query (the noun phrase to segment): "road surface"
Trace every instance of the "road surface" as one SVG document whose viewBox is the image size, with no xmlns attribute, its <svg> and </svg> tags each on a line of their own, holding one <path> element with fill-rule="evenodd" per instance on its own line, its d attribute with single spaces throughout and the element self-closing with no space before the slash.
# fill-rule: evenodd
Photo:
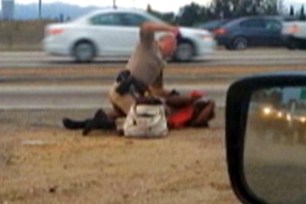
<svg viewBox="0 0 306 204">
<path fill-rule="evenodd" d="M 251 50 L 239 51 L 234 51 L 218 50 L 210 55 L 196 59 L 191 63 L 174 64 L 173 66 L 184 66 L 182 67 L 199 66 L 200 63 L 204 66 L 231 66 L 236 65 L 251 66 L 258 65 L 263 66 L 280 65 L 282 66 L 295 64 L 296 65 L 302 65 L 306 64 L 306 51 L 293 51 L 285 49 L 249 49 Z M 0 52 L 0 67 L 47 67 L 68 66 L 79 66 L 73 62 L 71 58 L 65 57 L 49 56 L 43 52 Z M 95 61 L 96 63 L 81 65 L 85 67 L 104 67 L 115 66 L 113 67 L 121 66 L 125 63 L 127 58 L 100 58 Z"/>
<path fill-rule="evenodd" d="M 75 64 L 59 57 L 50 57 L 41 52 L 2 52 L 0 55 L 0 83 L 2 87 L 0 91 L 0 108 L 5 109 L 57 109 L 96 108 L 101 107 L 106 108 L 110 107 L 107 98 L 107 91 L 113 82 L 117 72 L 125 65 L 121 60 L 105 62 L 100 61 L 90 64 Z M 273 50 L 257 50 L 252 50 L 236 52 L 222 51 L 218 51 L 207 60 L 188 63 L 170 63 L 165 70 L 165 86 L 170 89 L 176 89 L 185 92 L 192 90 L 200 90 L 206 93 L 206 97 L 214 99 L 219 107 L 224 107 L 227 88 L 234 81 L 244 76 L 261 73 L 300 70 L 304 70 L 306 65 L 306 52 L 300 51 L 291 51 L 279 49 Z"/>
</svg>

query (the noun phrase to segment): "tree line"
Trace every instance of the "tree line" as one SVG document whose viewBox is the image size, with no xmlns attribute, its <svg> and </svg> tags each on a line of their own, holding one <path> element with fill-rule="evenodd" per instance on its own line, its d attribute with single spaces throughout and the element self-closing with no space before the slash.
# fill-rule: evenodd
<svg viewBox="0 0 306 204">
<path fill-rule="evenodd" d="M 222 19 L 229 19 L 236 18 L 244 16 L 269 15 L 278 15 L 283 13 L 283 0 L 212 0 L 211 4 L 207 6 L 203 6 L 194 2 L 188 5 L 183 6 L 180 10 L 178 14 L 170 13 L 161 13 L 153 10 L 149 4 L 146 10 L 150 13 L 172 24 L 180 25 L 185 26 L 191 26 L 211 20 Z M 302 6 L 299 18 L 305 21 L 304 6 Z M 293 10 L 293 6 L 291 6 L 290 11 L 290 15 L 295 16 L 298 14 Z"/>
<path fill-rule="evenodd" d="M 306 19 L 305 10 L 304 5 L 302 5 L 299 11 L 296 12 L 296 11 L 293 6 L 290 6 L 290 10 L 289 15 L 292 16 L 296 16 L 300 19 L 299 20 L 305 21 Z"/>
</svg>

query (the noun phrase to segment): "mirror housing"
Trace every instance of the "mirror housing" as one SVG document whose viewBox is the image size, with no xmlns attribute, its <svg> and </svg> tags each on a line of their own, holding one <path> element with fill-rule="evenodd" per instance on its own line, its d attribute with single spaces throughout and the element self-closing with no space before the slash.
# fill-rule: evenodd
<svg viewBox="0 0 306 204">
<path fill-rule="evenodd" d="M 233 190 L 242 203 L 253 203 L 255 204 L 268 203 L 253 192 L 247 183 L 244 170 L 244 163 L 243 165 L 245 142 L 245 138 L 249 107 L 251 100 L 252 94 L 256 91 L 263 89 L 267 89 L 275 87 L 306 87 L 306 72 L 292 72 L 288 73 L 272 74 L 267 74 L 248 77 L 239 80 L 230 85 L 227 93 L 226 102 L 226 149 L 229 177 Z"/>
</svg>

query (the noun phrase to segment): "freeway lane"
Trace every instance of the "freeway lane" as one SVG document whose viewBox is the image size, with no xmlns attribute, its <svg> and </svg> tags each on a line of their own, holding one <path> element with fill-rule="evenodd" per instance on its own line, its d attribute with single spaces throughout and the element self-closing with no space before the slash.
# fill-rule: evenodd
<svg viewBox="0 0 306 204">
<path fill-rule="evenodd" d="M 170 63 L 170 66 L 187 66 L 189 67 L 202 65 L 211 66 L 241 66 L 239 65 L 248 66 L 264 66 L 277 65 L 282 66 L 293 65 L 302 65 L 306 64 L 306 51 L 292 51 L 285 49 L 249 49 L 251 50 L 239 51 L 234 51 L 218 50 L 210 55 L 196 59 L 190 63 Z M 119 67 L 123 66 L 127 58 L 100 58 L 93 63 L 80 65 L 73 62 L 71 58 L 67 57 L 48 56 L 48 55 L 42 52 L 0 52 L 0 68 L 15 67 L 56 67 L 60 66 L 65 67 L 77 66 L 90 67 Z"/>
<path fill-rule="evenodd" d="M 66 59 L 48 56 L 40 52 L 13 52 L 9 53 L 0 53 L 0 83 L 1 87 L 0 92 L 0 109 L 95 109 L 100 107 L 109 108 L 110 105 L 107 99 L 107 91 L 112 83 L 117 72 L 124 66 L 123 61 L 115 61 L 103 62 L 99 61 L 95 63 L 78 65 L 70 62 Z M 261 73 L 298 70 L 302 71 L 306 70 L 306 52 L 302 51 L 274 50 L 246 50 L 248 51 L 237 52 L 219 51 L 212 55 L 210 59 L 197 61 L 190 63 L 170 63 L 165 70 L 165 86 L 170 89 L 174 88 L 184 92 L 191 90 L 201 90 L 206 92 L 208 98 L 214 99 L 219 107 L 224 107 L 225 103 L 225 96 L 228 86 L 235 80 L 243 76 Z M 256 63 L 256 65 L 243 65 L 249 62 Z M 236 63 L 241 65 L 231 65 L 231 63 Z"/>
</svg>

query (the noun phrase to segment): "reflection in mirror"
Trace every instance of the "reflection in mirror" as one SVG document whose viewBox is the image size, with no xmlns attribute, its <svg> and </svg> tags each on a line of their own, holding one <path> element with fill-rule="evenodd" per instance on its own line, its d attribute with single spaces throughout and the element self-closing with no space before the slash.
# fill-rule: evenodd
<svg viewBox="0 0 306 204">
<path fill-rule="evenodd" d="M 248 118 L 246 130 L 243 162 L 244 172 L 246 181 L 251 191 L 259 198 L 268 203 L 282 203 L 286 204 L 291 203 L 306 203 L 306 108 L 306 87 L 276 87 L 254 92 L 251 98 L 248 114 Z"/>
</svg>

